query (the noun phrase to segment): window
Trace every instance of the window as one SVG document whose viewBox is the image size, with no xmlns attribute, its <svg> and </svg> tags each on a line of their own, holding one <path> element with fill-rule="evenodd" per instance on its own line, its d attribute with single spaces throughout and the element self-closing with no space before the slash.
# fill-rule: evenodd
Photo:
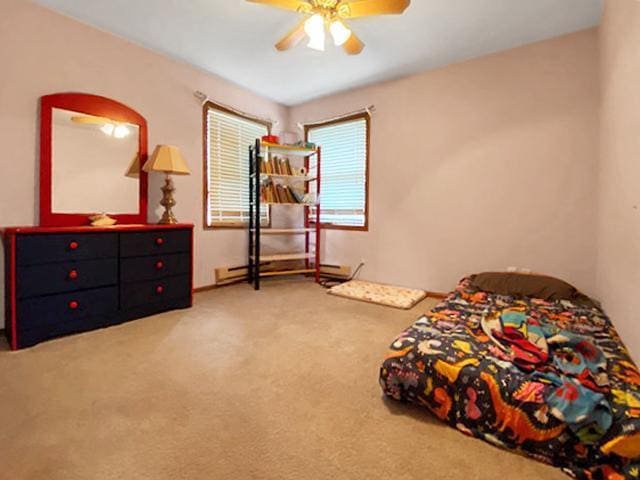
<svg viewBox="0 0 640 480">
<path fill-rule="evenodd" d="M 334 121 L 306 126 L 306 138 L 321 147 L 321 222 L 324 227 L 329 228 L 360 230 L 368 230 L 368 172 L 370 116 L 365 113 Z M 309 171 L 313 174 L 315 166 L 312 157 Z"/>
<path fill-rule="evenodd" d="M 249 219 L 249 157 L 249 146 L 253 145 L 256 139 L 268 134 L 270 130 L 270 124 L 242 116 L 208 101 L 204 107 L 204 130 L 205 166 L 204 179 L 206 196 L 204 202 L 206 227 L 246 227 Z M 268 223 L 268 208 L 262 208 L 262 220 Z"/>
</svg>

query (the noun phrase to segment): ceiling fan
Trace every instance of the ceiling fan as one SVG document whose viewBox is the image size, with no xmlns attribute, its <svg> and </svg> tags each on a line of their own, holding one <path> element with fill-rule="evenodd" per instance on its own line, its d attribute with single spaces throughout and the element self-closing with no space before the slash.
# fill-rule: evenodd
<svg viewBox="0 0 640 480">
<path fill-rule="evenodd" d="M 303 40 L 306 35 L 309 39 L 307 47 L 324 52 L 327 29 L 332 36 L 336 46 L 342 46 L 349 55 L 356 55 L 362 52 L 364 44 L 344 21 L 369 16 L 396 14 L 401 14 L 410 6 L 411 0 L 246 0 L 252 3 L 264 4 L 278 8 L 298 12 L 305 16 L 301 22 L 275 45 L 278 50 L 283 51 L 293 48 Z"/>
</svg>

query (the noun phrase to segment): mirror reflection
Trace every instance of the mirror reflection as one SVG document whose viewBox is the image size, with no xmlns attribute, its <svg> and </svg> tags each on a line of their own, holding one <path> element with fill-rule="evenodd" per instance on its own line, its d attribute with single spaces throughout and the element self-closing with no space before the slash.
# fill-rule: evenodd
<svg viewBox="0 0 640 480">
<path fill-rule="evenodd" d="M 138 160 L 139 142 L 139 126 L 115 121 L 110 119 L 67 110 L 54 108 L 52 118 L 52 211 L 56 213 L 102 213 L 119 214 L 134 213 L 138 211 L 139 193 L 139 164 Z"/>
</svg>

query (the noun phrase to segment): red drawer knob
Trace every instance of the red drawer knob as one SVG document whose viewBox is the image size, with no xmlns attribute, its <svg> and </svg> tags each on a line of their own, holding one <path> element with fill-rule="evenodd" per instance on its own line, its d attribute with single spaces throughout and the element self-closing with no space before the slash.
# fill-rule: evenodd
<svg viewBox="0 0 640 480">
<path fill-rule="evenodd" d="M 160 246 L 164 244 L 164 239 L 161 237 L 157 237 L 155 243 L 156 241 L 156 245 Z"/>
<path fill-rule="evenodd" d="M 72 250 L 76 250 L 79 246 L 79 244 L 75 241 L 73 241 L 69 243 L 69 249 Z"/>
<path fill-rule="evenodd" d="M 164 291 L 164 287 L 162 285 L 158 285 L 156 288 L 156 293 L 158 294 L 162 294 Z"/>
<path fill-rule="evenodd" d="M 71 270 L 68 275 L 68 278 L 71 280 L 76 280 L 78 277 L 79 276 L 77 270 Z"/>
<path fill-rule="evenodd" d="M 155 265 L 155 266 L 157 270 L 162 270 L 160 269 L 164 268 L 164 263 L 161 261 L 157 261 Z"/>
<path fill-rule="evenodd" d="M 68 307 L 72 310 L 74 310 L 78 308 L 79 307 L 79 303 L 78 302 L 74 300 L 69 302 Z"/>
</svg>

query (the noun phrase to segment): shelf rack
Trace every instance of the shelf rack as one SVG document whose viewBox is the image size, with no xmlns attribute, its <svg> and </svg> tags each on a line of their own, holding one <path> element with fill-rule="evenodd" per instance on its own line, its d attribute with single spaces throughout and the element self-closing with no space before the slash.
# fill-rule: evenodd
<svg viewBox="0 0 640 480">
<path fill-rule="evenodd" d="M 271 277 L 306 274 L 314 274 L 316 282 L 320 281 L 320 216 L 320 204 L 262 202 L 261 193 L 261 178 L 266 177 L 276 180 L 291 182 L 303 182 L 305 186 L 305 193 L 309 193 L 309 185 L 315 182 L 316 198 L 320 199 L 320 175 L 321 147 L 307 148 L 263 142 L 259 138 L 249 149 L 249 231 L 248 254 L 248 282 L 254 285 L 255 290 L 260 290 L 260 279 L 264 277 Z M 268 159 L 268 155 L 277 154 L 300 157 L 304 159 L 305 167 L 309 166 L 309 157 L 316 155 L 317 176 L 301 176 L 260 173 L 260 162 L 265 155 Z M 264 228 L 260 221 L 260 210 L 261 204 L 276 207 L 284 206 L 289 207 L 301 207 L 304 223 L 304 228 L 276 229 Z M 304 235 L 305 252 L 293 252 L 262 255 L 261 250 L 261 235 Z M 261 271 L 261 265 L 268 262 L 305 260 L 305 268 L 289 269 Z M 311 240 L 313 235 L 314 239 L 313 249 Z"/>
</svg>

